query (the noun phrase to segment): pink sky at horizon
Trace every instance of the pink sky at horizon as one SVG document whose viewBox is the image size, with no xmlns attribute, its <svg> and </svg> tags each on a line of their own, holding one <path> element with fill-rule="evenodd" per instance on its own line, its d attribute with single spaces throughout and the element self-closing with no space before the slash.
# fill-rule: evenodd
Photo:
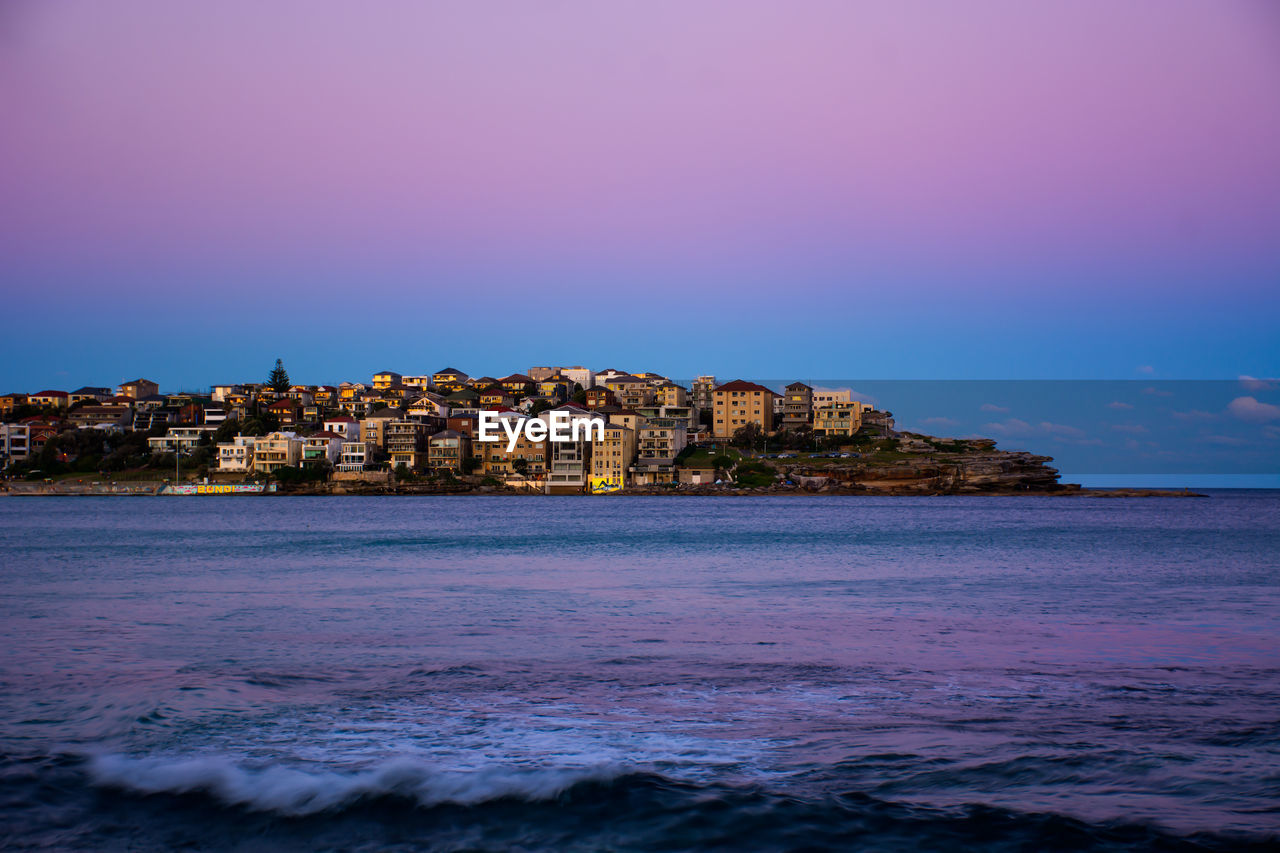
<svg viewBox="0 0 1280 853">
<path fill-rule="evenodd" d="M 270 281 L 294 297 L 332 276 L 377 278 L 408 294 L 424 280 L 510 293 L 536 279 L 582 295 L 601 285 L 647 278 L 661 293 L 706 287 L 712 297 L 775 287 L 833 299 L 857 281 L 905 281 L 943 301 L 970 287 L 1048 307 L 1065 283 L 1094 294 L 1182 294 L 1184 311 L 1210 285 L 1234 305 L 1260 300 L 1275 313 L 1280 238 L 1280 9 L 1266 0 L 932 4 L 921 2 L 562 2 L 496 7 L 464 2 L 378 4 L 376 8 L 314 3 L 17 1 L 0 10 L 0 96 L 9 118 L 0 134 L 0 249 L 10 276 L 85 289 L 103 277 L 153 295 L 177 276 L 218 273 L 246 291 Z"/>
</svg>

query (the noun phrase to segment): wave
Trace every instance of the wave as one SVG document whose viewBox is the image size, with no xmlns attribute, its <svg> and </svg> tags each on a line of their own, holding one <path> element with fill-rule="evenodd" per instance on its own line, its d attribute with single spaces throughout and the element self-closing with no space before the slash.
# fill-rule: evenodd
<svg viewBox="0 0 1280 853">
<path fill-rule="evenodd" d="M 370 769 L 347 772 L 312 770 L 276 765 L 245 769 L 222 757 L 164 758 L 139 758 L 109 754 L 90 757 L 88 771 L 93 784 L 144 794 L 174 794 L 207 793 L 225 804 L 296 817 L 337 810 L 363 799 L 386 797 L 404 798 L 422 806 L 469 805 L 510 798 L 533 802 L 549 800 L 580 783 L 610 781 L 635 770 L 611 763 L 569 768 L 490 766 L 472 770 L 441 769 L 421 761 L 407 758 L 395 759 Z"/>
<path fill-rule="evenodd" d="M 1018 811 L 973 802 L 941 807 L 887 800 L 858 791 L 805 796 L 789 785 L 697 783 L 619 764 L 567 767 L 493 766 L 469 770 L 436 767 L 420 760 L 400 759 L 367 769 L 346 771 L 303 765 L 240 766 L 227 757 L 135 757 L 108 753 L 91 757 L 61 754 L 30 757 L 0 756 L 0 845 L 107 850 L 196 848 L 213 850 L 268 849 L 284 851 L 326 849 L 476 850 L 481 849 L 572 850 L 730 849 L 737 850 L 847 849 L 993 851 L 1055 850 L 1272 851 L 1280 841 L 1274 833 L 1226 834 L 1203 832 L 1186 835 L 1140 823 L 1087 821 L 1061 814 Z"/>
</svg>

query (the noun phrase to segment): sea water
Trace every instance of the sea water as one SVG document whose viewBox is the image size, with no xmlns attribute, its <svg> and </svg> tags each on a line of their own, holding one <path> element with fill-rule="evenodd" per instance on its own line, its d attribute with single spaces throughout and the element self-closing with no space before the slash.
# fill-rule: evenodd
<svg viewBox="0 0 1280 853">
<path fill-rule="evenodd" d="M 1280 493 L 1223 491 L 1202 499 L 761 497 L 757 498 L 270 497 L 0 498 L 0 841 L 7 846 L 95 849 L 886 849 L 1265 849 L 1280 838 Z"/>
</svg>

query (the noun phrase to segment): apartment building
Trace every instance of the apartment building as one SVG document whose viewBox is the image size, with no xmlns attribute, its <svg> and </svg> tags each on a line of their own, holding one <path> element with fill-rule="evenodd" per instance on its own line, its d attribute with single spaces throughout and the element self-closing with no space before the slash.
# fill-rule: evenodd
<svg viewBox="0 0 1280 853">
<path fill-rule="evenodd" d="M 219 443 L 217 447 L 217 467 L 219 471 L 235 473 L 247 473 L 253 469 L 254 451 L 257 439 L 252 436 L 237 436 L 231 442 Z"/>
<path fill-rule="evenodd" d="M 422 423 L 412 420 L 393 420 L 385 424 L 385 449 L 389 457 L 389 463 L 393 469 L 402 465 L 412 470 L 425 468 L 427 460 L 427 429 Z"/>
<path fill-rule="evenodd" d="M 462 433 L 452 430 L 445 430 L 428 437 L 428 467 L 434 471 L 447 470 L 455 472 L 462 471 L 462 461 L 471 455 L 470 438 Z"/>
<path fill-rule="evenodd" d="M 815 406 L 814 410 L 813 431 L 815 435 L 828 436 L 852 436 L 858 431 L 862 424 L 864 404 L 858 401 L 840 401 Z"/>
<path fill-rule="evenodd" d="M 636 454 L 636 435 L 634 431 L 623 426 L 615 424 L 605 425 L 602 436 L 598 435 L 593 439 L 590 452 L 590 489 L 592 493 L 603 493 L 624 490 L 628 482 L 628 473 Z"/>
<path fill-rule="evenodd" d="M 813 389 L 805 383 L 796 381 L 786 386 L 783 398 L 783 408 L 782 427 L 788 429 L 797 429 L 810 426 L 812 420 L 813 400 Z"/>
<path fill-rule="evenodd" d="M 592 443 L 583 431 L 578 441 L 549 442 L 549 468 L 545 490 L 547 494 L 580 494 L 586 492 L 589 486 L 590 476 L 589 462 Z M 596 416 L 589 410 L 573 405 L 565 405 L 551 411 L 567 413 L 571 423 L 578 421 L 588 421 Z"/>
<path fill-rule="evenodd" d="M 302 442 L 295 432 L 273 432 L 256 440 L 254 447 L 253 470 L 259 473 L 271 473 L 283 467 L 296 467 L 300 463 L 302 451 Z"/>
<path fill-rule="evenodd" d="M 777 395 L 772 390 L 757 384 L 741 380 L 736 380 L 717 387 L 713 394 L 713 435 L 716 440 L 726 441 L 732 438 L 735 432 L 746 425 L 754 423 L 767 433 L 773 430 L 773 400 Z"/>
</svg>

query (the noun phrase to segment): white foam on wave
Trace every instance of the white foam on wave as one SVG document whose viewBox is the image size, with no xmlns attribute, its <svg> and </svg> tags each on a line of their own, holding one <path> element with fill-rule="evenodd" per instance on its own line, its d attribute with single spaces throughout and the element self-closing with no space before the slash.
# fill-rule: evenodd
<svg viewBox="0 0 1280 853">
<path fill-rule="evenodd" d="M 182 758 L 132 757 L 109 753 L 90 758 L 89 773 L 94 784 L 147 794 L 205 792 L 228 804 L 297 817 L 337 809 L 360 799 L 388 795 L 402 796 L 425 806 L 445 804 L 471 805 L 508 797 L 537 801 L 552 799 L 578 782 L 607 781 L 633 772 L 635 768 L 612 763 L 574 767 L 530 767 L 492 766 L 469 770 L 443 770 L 422 761 L 407 758 L 393 759 L 370 769 L 348 772 L 304 769 L 275 764 L 256 768 L 241 767 L 227 759 L 213 756 Z"/>
</svg>

